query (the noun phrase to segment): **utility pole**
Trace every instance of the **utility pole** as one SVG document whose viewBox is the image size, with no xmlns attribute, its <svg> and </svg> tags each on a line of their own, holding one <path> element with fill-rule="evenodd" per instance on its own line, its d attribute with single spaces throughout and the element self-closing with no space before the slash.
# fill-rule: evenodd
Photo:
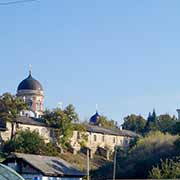
<svg viewBox="0 0 180 180">
<path fill-rule="evenodd" d="M 117 179 L 116 178 L 116 161 L 117 151 L 115 146 L 114 159 L 113 172 L 113 180 Z"/>
<path fill-rule="evenodd" d="M 90 166 L 89 165 L 89 156 L 90 152 L 89 154 L 89 148 L 87 148 L 87 180 L 90 180 L 89 175 Z"/>
</svg>

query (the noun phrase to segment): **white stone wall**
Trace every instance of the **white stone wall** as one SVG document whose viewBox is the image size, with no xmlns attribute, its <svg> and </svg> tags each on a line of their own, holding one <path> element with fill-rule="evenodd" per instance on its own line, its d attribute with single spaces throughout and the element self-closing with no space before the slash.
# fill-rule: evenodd
<svg viewBox="0 0 180 180">
<path fill-rule="evenodd" d="M 11 131 L 12 127 L 10 122 L 7 122 L 6 125 L 7 131 L 4 131 L 0 132 L 2 140 L 4 141 L 8 141 L 11 137 Z"/>
<path fill-rule="evenodd" d="M 29 130 L 38 132 L 44 139 L 47 144 L 50 140 L 51 142 L 50 132 L 50 128 L 45 127 L 41 126 L 29 125 L 19 124 L 19 129 L 24 130 L 29 129 Z"/>
<path fill-rule="evenodd" d="M 29 129 L 29 130 L 38 132 L 41 136 L 43 136 L 44 139 L 47 144 L 50 140 L 51 142 L 50 132 L 50 128 L 45 127 L 41 126 L 29 125 L 22 124 L 18 124 L 18 126 L 17 128 L 15 124 L 14 131 L 15 132 L 17 132 L 19 130 L 24 130 Z M 3 132 L 2 130 L 1 134 L 2 140 L 5 141 L 9 140 L 11 137 L 11 135 L 12 127 L 10 122 L 7 122 L 6 127 L 7 125 L 7 131 Z"/>
<path fill-rule="evenodd" d="M 103 134 L 99 133 L 87 132 L 85 132 L 85 135 L 87 135 L 88 141 L 86 142 L 86 146 L 93 150 L 94 152 L 96 151 L 98 147 L 104 148 L 108 148 L 108 149 L 113 151 L 115 146 L 119 146 L 126 147 L 128 146 L 130 141 L 133 138 L 123 136 L 119 136 Z M 47 143 L 53 140 L 51 136 L 51 128 L 40 126 L 31 125 L 19 124 L 16 130 L 14 131 L 29 129 L 29 130 L 38 132 L 44 139 L 46 143 Z M 80 143 L 79 143 L 81 140 L 81 135 L 78 131 L 74 131 L 71 140 L 71 144 L 75 151 L 79 151 L 81 148 Z M 8 130 L 4 132 L 1 132 L 1 136 L 4 141 L 6 141 L 10 139 L 11 135 L 11 123 L 7 122 L 7 128 Z"/>
<path fill-rule="evenodd" d="M 88 140 L 86 144 L 86 146 L 95 151 L 99 147 L 104 148 L 108 148 L 110 150 L 114 151 L 115 146 L 119 146 L 126 147 L 128 146 L 131 139 L 131 138 L 123 136 L 119 136 L 103 134 L 99 133 L 86 132 L 86 133 Z M 78 131 L 74 131 L 73 134 L 73 136 L 71 140 L 71 143 L 76 150 L 79 151 L 79 147 L 77 145 L 77 149 L 74 145 L 78 143 L 75 143 L 79 141 L 79 139 L 80 135 L 79 135 Z"/>
</svg>

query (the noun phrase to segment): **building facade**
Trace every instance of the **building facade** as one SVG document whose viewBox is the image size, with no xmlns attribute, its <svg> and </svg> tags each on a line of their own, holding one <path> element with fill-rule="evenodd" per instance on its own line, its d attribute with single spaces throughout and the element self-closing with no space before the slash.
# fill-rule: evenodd
<svg viewBox="0 0 180 180">
<path fill-rule="evenodd" d="M 82 135 L 84 135 L 88 138 L 85 144 L 88 149 L 90 149 L 92 159 L 94 154 L 100 151 L 104 151 L 104 155 L 108 160 L 109 156 L 109 153 L 113 152 L 115 147 L 118 146 L 118 147 L 127 148 L 129 145 L 130 141 L 138 136 L 137 134 L 130 131 L 124 130 L 118 130 L 116 131 L 97 126 L 88 124 L 85 124 L 86 130 L 86 132 L 81 133 L 77 131 L 73 131 L 73 135 L 71 138 L 70 143 L 74 154 L 81 150 L 81 139 Z M 54 130 L 56 129 L 49 127 L 39 119 L 31 117 L 20 117 L 15 120 L 17 121 L 13 123 L 14 128 L 12 128 L 12 123 L 10 122 L 6 122 L 6 127 L 0 131 L 0 137 L 2 141 L 6 141 L 10 139 L 12 134 L 16 134 L 19 130 L 27 130 L 27 129 L 33 132 L 34 131 L 38 132 L 44 139 L 46 143 L 54 141 L 55 136 L 54 135 Z"/>
</svg>

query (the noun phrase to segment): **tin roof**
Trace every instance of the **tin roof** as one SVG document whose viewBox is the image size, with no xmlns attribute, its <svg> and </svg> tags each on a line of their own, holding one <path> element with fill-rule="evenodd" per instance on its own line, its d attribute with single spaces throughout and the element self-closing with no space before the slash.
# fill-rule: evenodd
<svg viewBox="0 0 180 180">
<path fill-rule="evenodd" d="M 85 124 L 87 132 L 91 132 L 105 134 L 110 135 L 123 136 L 134 137 L 138 137 L 139 135 L 134 132 L 127 130 L 113 129 L 109 129 L 105 128 L 95 125 L 89 124 Z M 46 124 L 41 120 L 43 119 L 39 119 L 30 117 L 20 117 L 16 119 L 16 121 L 17 123 L 29 125 L 42 126 L 48 127 L 47 124 Z"/>
<path fill-rule="evenodd" d="M 29 125 L 42 126 L 48 126 L 40 119 L 30 117 L 22 116 L 20 118 L 19 116 L 16 120 L 17 123 Z"/>
<path fill-rule="evenodd" d="M 92 132 L 97 133 L 105 134 L 109 135 L 122 136 L 134 137 L 138 137 L 139 135 L 131 131 L 127 130 L 113 129 L 109 129 L 101 127 L 96 125 L 91 125 L 87 124 L 85 125 L 88 132 Z"/>
<path fill-rule="evenodd" d="M 18 153 L 14 153 L 7 158 L 8 159 L 14 159 L 14 158 L 23 160 L 35 169 L 42 173 L 44 176 L 57 177 L 64 177 L 62 176 L 69 177 L 82 177 L 85 175 L 80 171 L 78 170 L 73 167 L 67 162 L 58 157 L 48 156 L 35 155 L 29 154 Z"/>
</svg>

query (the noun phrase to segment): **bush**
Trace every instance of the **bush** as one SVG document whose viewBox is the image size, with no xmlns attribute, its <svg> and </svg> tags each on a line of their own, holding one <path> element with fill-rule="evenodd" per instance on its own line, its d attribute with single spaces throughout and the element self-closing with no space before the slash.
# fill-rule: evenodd
<svg viewBox="0 0 180 180">
<path fill-rule="evenodd" d="M 43 152 L 43 155 L 52 156 L 58 156 L 60 152 L 60 151 L 54 143 L 50 142 L 46 144 L 45 145 Z"/>
<path fill-rule="evenodd" d="M 146 178 L 148 177 L 148 173 L 152 168 L 152 166 L 156 165 L 161 162 L 159 161 L 162 159 L 170 158 L 177 155 L 178 151 L 177 151 L 175 146 L 174 143 L 178 138 L 178 136 L 173 136 L 169 134 L 164 134 L 158 131 L 159 132 L 152 132 L 146 136 L 141 138 L 137 141 L 136 145 L 133 146 L 128 155 L 124 161 L 124 166 L 121 162 L 123 161 L 118 162 L 119 171 L 118 176 L 118 177 L 127 178 Z M 121 168 L 124 167 L 126 168 Z"/>
<path fill-rule="evenodd" d="M 18 133 L 13 139 L 6 142 L 5 143 L 3 150 L 3 152 L 8 154 L 12 152 L 16 152 L 32 154 L 50 155 L 54 156 L 58 155 L 58 148 L 52 143 L 51 142 L 46 144 L 44 141 L 43 137 L 42 137 L 35 131 L 26 130 L 24 131 L 19 131 Z"/>
<path fill-rule="evenodd" d="M 166 161 L 161 161 L 161 164 L 155 167 L 153 167 L 152 171 L 150 173 L 149 178 L 154 179 L 175 179 L 180 178 L 180 159 L 178 158 L 174 160 L 168 159 L 164 160 Z"/>
</svg>

